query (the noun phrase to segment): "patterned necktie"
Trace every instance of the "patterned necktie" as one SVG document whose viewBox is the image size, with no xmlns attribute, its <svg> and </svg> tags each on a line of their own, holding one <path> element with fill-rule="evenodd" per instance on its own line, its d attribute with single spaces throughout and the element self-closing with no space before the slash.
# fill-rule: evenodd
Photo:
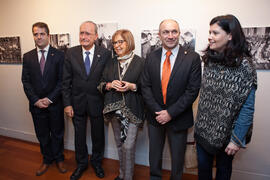
<svg viewBox="0 0 270 180">
<path fill-rule="evenodd" d="M 162 87 L 162 91 L 164 104 L 166 104 L 167 87 L 170 77 L 171 71 L 170 56 L 172 54 L 171 51 L 167 51 L 166 54 L 166 58 L 163 65 L 162 72 L 162 78 L 161 83 Z"/>
<path fill-rule="evenodd" d="M 45 64 L 45 55 L 44 57 L 45 50 L 40 50 L 41 54 L 40 62 L 40 66 L 41 74 L 43 75 Z"/>
<path fill-rule="evenodd" d="M 85 62 L 85 67 L 87 75 L 89 75 L 90 71 L 90 56 L 89 58 L 90 52 L 88 51 L 85 52 L 86 56 L 85 60 L 84 64 Z"/>
</svg>

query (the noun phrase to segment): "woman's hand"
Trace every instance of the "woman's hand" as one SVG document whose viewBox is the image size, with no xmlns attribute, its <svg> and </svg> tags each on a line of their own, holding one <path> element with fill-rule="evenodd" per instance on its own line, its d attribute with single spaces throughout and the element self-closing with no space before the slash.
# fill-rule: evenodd
<svg viewBox="0 0 270 180">
<path fill-rule="evenodd" d="M 112 87 L 112 83 L 110 82 L 108 83 L 106 83 L 105 89 L 108 91 L 110 91 Z"/>
<path fill-rule="evenodd" d="M 117 91 L 121 92 L 125 92 L 131 90 L 133 91 L 136 90 L 136 84 L 127 82 L 128 81 L 124 81 L 114 80 L 111 84 L 111 88 L 113 88 Z"/>
<path fill-rule="evenodd" d="M 112 88 L 115 89 L 117 91 L 123 86 L 122 82 L 118 80 L 113 80 L 115 81 L 111 81 L 113 82 L 109 85 L 111 89 Z"/>
<path fill-rule="evenodd" d="M 129 90 L 130 90 L 131 86 L 131 83 L 125 81 L 121 81 L 122 83 L 122 87 L 117 90 L 121 92 L 125 92 Z"/>
<path fill-rule="evenodd" d="M 74 114 L 73 107 L 71 106 L 67 106 L 64 108 L 64 112 L 69 118 L 73 118 Z"/>
<path fill-rule="evenodd" d="M 240 147 L 236 145 L 232 142 L 230 142 L 227 146 L 225 150 L 225 152 L 229 155 L 235 155 L 240 149 Z"/>
</svg>

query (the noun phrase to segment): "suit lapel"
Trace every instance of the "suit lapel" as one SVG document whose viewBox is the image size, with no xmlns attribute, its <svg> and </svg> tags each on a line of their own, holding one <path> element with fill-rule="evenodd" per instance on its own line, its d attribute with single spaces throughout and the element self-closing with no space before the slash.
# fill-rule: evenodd
<svg viewBox="0 0 270 180">
<path fill-rule="evenodd" d="M 54 50 L 50 45 L 49 49 L 45 63 L 45 65 L 43 75 L 43 79 L 45 79 L 47 75 L 49 70 L 54 58 L 55 52 L 54 54 Z"/>
<path fill-rule="evenodd" d="M 155 56 L 157 57 L 153 58 L 158 62 L 154 63 L 153 63 L 156 75 L 156 78 L 157 76 L 160 82 L 160 90 L 161 88 L 161 67 L 160 69 L 161 65 L 161 60 L 162 52 L 162 48 L 161 48 L 156 52 Z"/>
<path fill-rule="evenodd" d="M 36 47 L 33 51 L 32 58 L 33 56 L 33 63 L 35 67 L 36 70 L 40 72 L 40 76 L 41 74 L 40 65 L 38 57 L 37 49 Z"/>
<path fill-rule="evenodd" d="M 120 80 L 119 73 L 119 63 L 117 59 L 118 58 L 113 58 L 113 69 L 112 69 L 114 77 L 113 76 L 113 80 Z"/>
<path fill-rule="evenodd" d="M 78 50 L 76 52 L 75 50 L 74 56 L 76 57 L 74 57 L 76 60 L 81 70 L 82 76 L 87 77 L 85 66 L 82 52 L 82 46 L 78 46 Z"/>
<path fill-rule="evenodd" d="M 180 66 L 183 61 L 183 59 L 185 55 L 184 50 L 185 52 L 185 49 L 180 47 L 178 53 L 177 57 L 176 58 L 174 66 L 172 70 L 172 74 L 171 72 L 169 83 L 174 76 L 178 70 L 179 68 L 180 70 Z"/>
<path fill-rule="evenodd" d="M 100 54 L 100 50 L 97 45 L 96 47 L 95 45 L 95 49 L 92 63 L 91 64 L 90 70 L 90 74 L 94 73 L 94 72 L 99 60 L 100 60 L 101 56 Z"/>
<path fill-rule="evenodd" d="M 155 76 L 153 77 L 157 77 L 155 78 L 159 79 L 159 83 L 160 81 L 158 89 L 160 93 L 160 101 L 163 102 L 162 88 L 161 81 L 161 60 L 162 52 L 162 48 L 161 48 L 155 53 L 155 57 L 153 58 L 157 61 L 154 63 L 153 62 Z"/>
</svg>

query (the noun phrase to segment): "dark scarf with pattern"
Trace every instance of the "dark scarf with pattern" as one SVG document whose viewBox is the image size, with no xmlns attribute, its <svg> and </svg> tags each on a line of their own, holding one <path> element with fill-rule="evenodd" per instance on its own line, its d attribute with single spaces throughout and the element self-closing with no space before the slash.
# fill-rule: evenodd
<svg viewBox="0 0 270 180">
<path fill-rule="evenodd" d="M 256 72 L 250 59 L 244 59 L 239 67 L 229 67 L 216 62 L 209 62 L 205 65 L 200 93 L 199 105 L 198 106 L 197 120 L 195 124 L 195 138 L 198 143 L 203 146 L 205 150 L 212 154 L 215 154 L 226 147 L 230 140 L 234 122 L 237 118 L 242 106 L 245 102 L 253 86 L 257 86 L 257 81 Z"/>
</svg>

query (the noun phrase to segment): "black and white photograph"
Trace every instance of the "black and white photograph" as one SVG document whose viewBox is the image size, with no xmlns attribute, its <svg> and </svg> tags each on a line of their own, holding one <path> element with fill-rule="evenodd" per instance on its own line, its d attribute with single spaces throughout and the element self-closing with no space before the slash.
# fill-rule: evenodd
<svg viewBox="0 0 270 180">
<path fill-rule="evenodd" d="M 161 41 L 158 34 L 159 30 L 143 30 L 141 33 L 141 56 L 144 58 L 146 58 L 147 54 L 156 49 L 160 47 L 161 47 Z M 195 30 L 189 29 L 182 29 L 180 34 L 179 43 L 182 46 L 188 50 L 195 50 L 195 45 L 196 35 Z"/>
<path fill-rule="evenodd" d="M 243 28 L 244 34 L 245 34 L 247 39 L 250 44 L 251 48 L 251 52 L 254 62 L 256 69 L 265 69 L 269 70 L 270 68 L 270 27 L 252 27 L 248 28 Z"/>
<path fill-rule="evenodd" d="M 66 34 L 50 34 L 50 43 L 52 47 L 53 45 L 53 47 L 62 51 L 65 53 L 68 48 L 70 48 L 70 36 L 67 32 Z"/>
<path fill-rule="evenodd" d="M 98 38 L 96 43 L 100 46 L 101 46 L 108 49 L 108 50 L 112 50 L 112 41 L 111 43 L 113 33 L 118 30 L 118 24 L 116 23 L 104 23 L 100 24 L 97 24 L 98 28 Z"/>
<path fill-rule="evenodd" d="M 161 47 L 161 41 L 158 34 L 158 30 L 143 30 L 141 33 L 141 56 L 144 58 L 146 58 L 147 54 L 156 49 L 160 47 Z"/>
<path fill-rule="evenodd" d="M 180 38 L 179 40 L 179 44 L 183 46 L 187 50 L 193 50 L 194 52 L 195 48 L 196 34 L 196 31 L 192 29 L 181 29 Z"/>
<path fill-rule="evenodd" d="M 22 62 L 21 54 L 20 37 L 18 36 L 14 37 L 0 37 L 0 64 L 21 64 Z"/>
</svg>

